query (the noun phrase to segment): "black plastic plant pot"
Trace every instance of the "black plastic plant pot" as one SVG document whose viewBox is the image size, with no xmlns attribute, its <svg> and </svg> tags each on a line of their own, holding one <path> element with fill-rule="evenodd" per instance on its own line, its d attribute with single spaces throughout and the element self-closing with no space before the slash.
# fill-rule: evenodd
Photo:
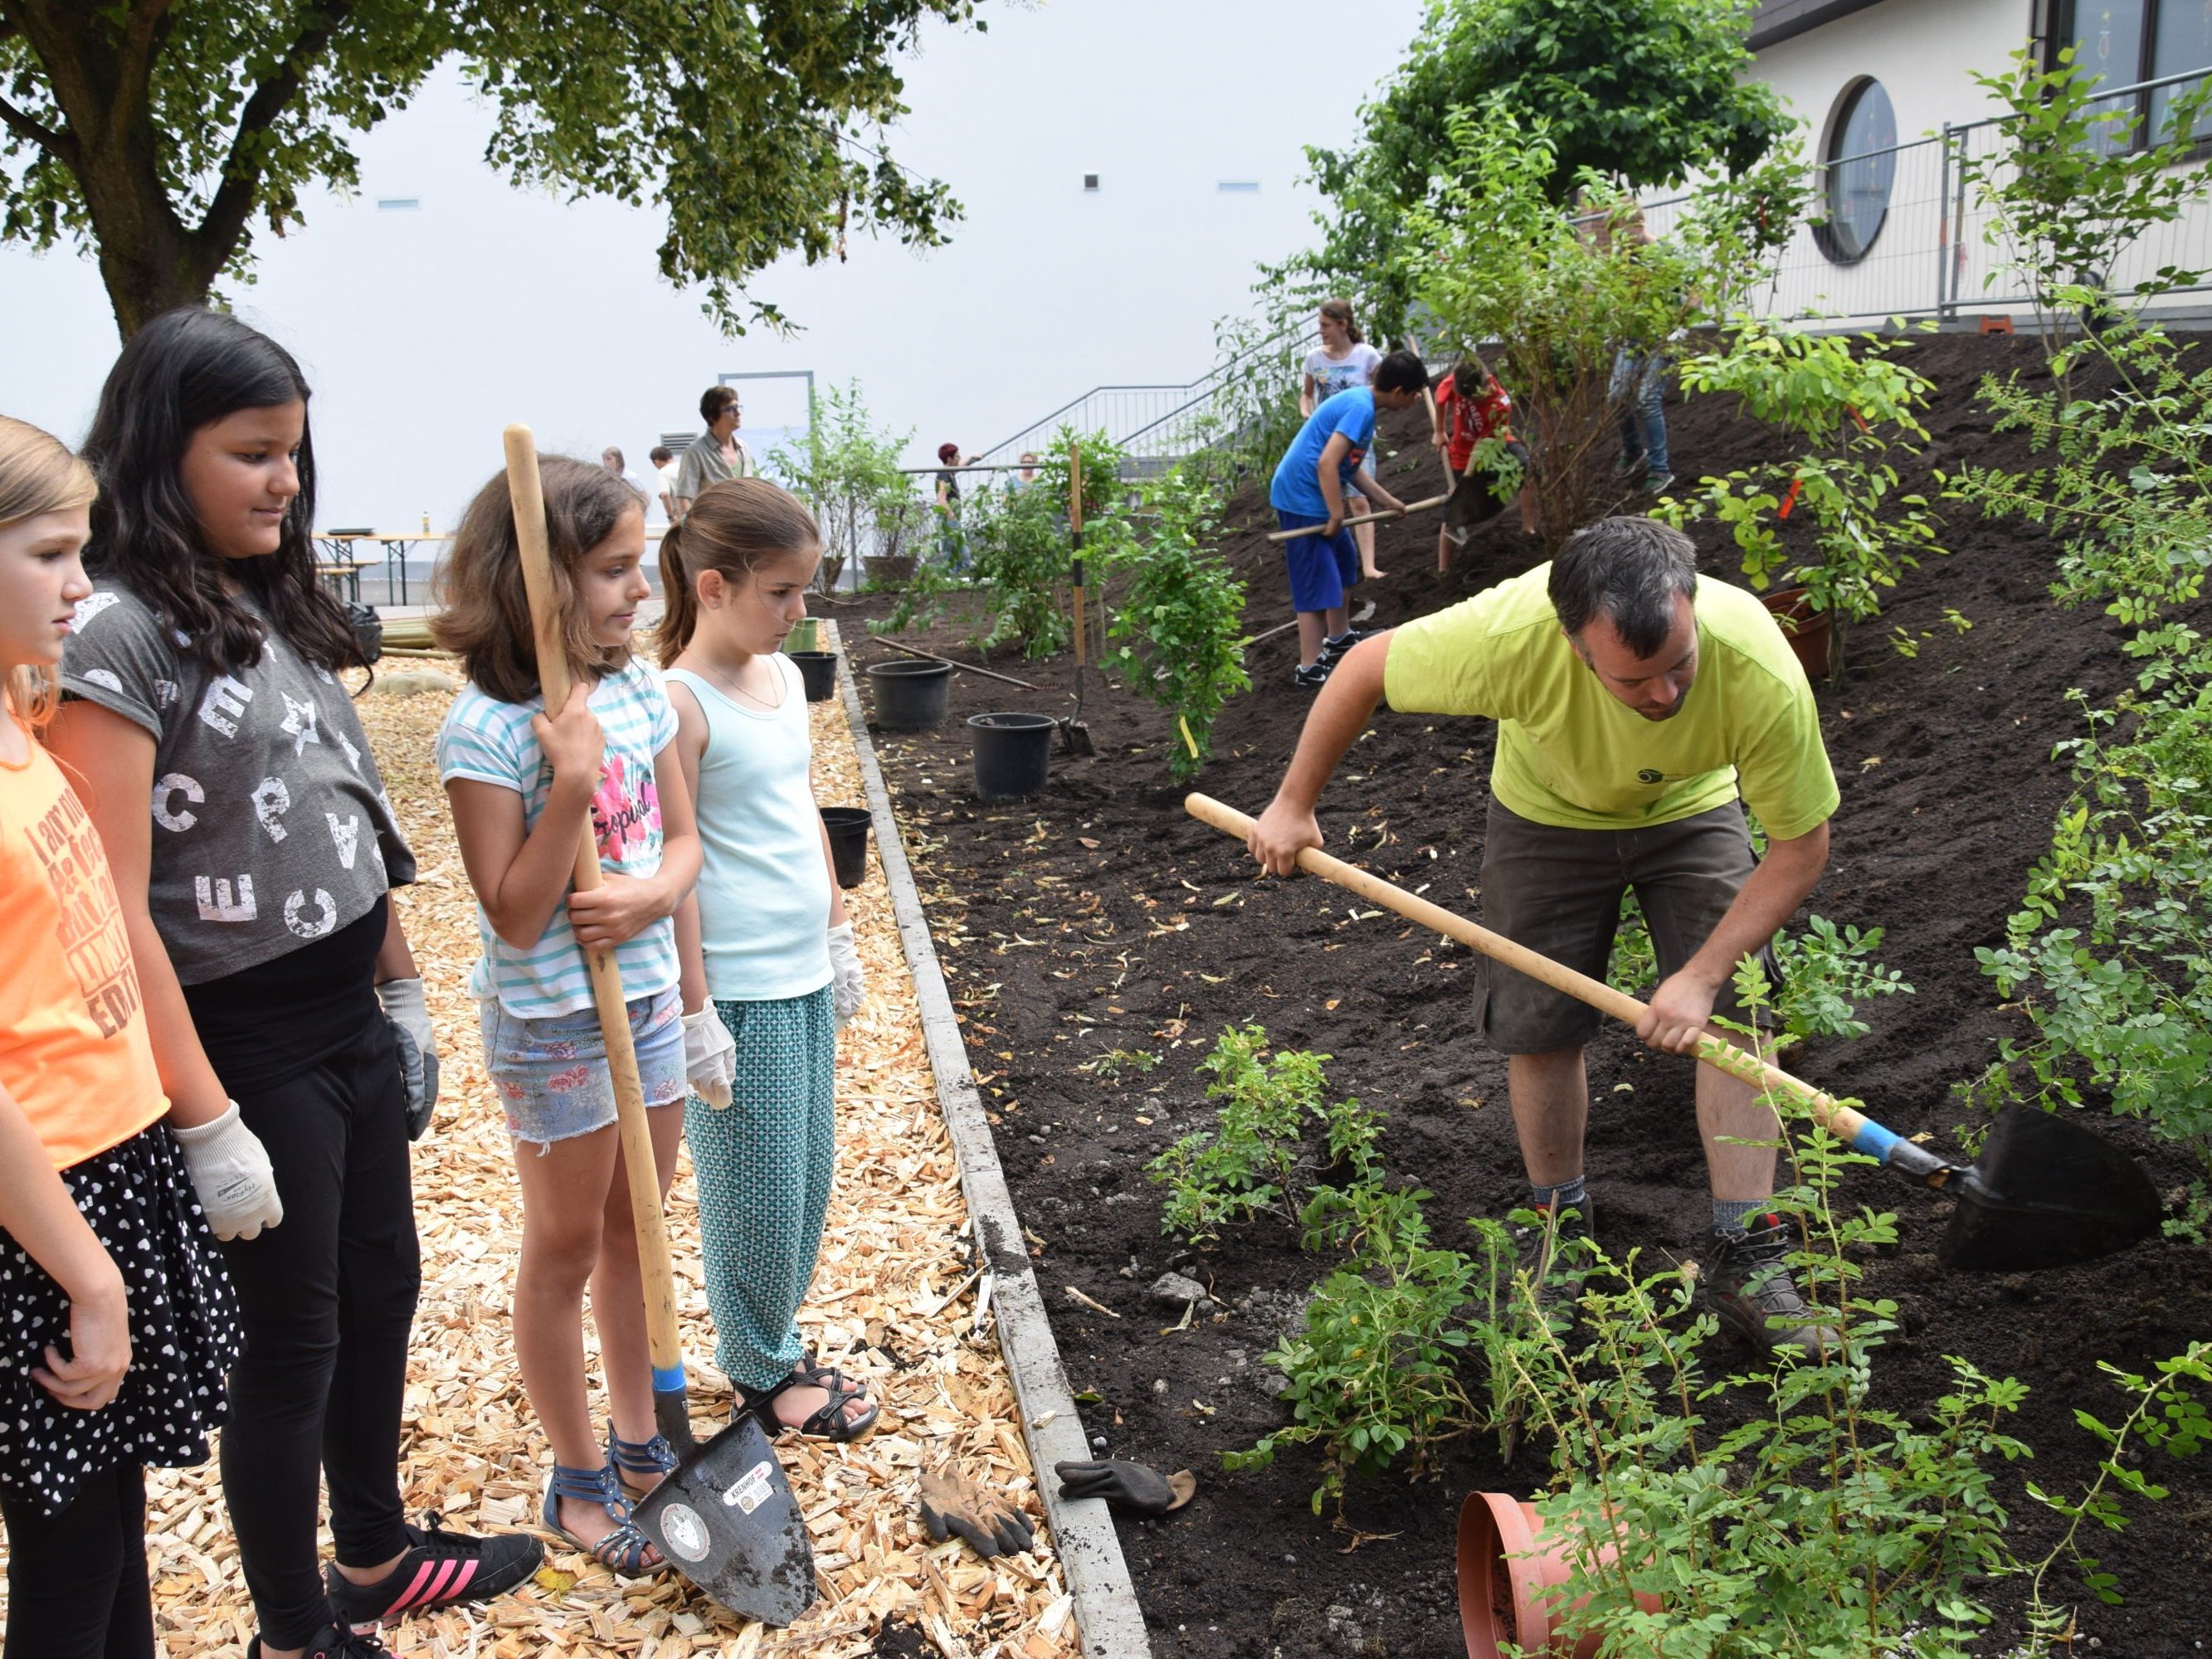
<svg viewBox="0 0 2212 1659">
<path fill-rule="evenodd" d="M 836 653 L 816 651 L 795 651 L 788 653 L 801 674 L 806 700 L 814 702 L 827 701 L 835 696 L 838 656 Z"/>
<path fill-rule="evenodd" d="M 1052 744 L 1058 723 L 1052 716 L 1026 713 L 984 713 L 969 717 L 967 723 L 974 737 L 975 789 L 978 798 L 984 802 L 1006 802 L 1023 799 L 1039 792 L 1047 782 Z"/>
<path fill-rule="evenodd" d="M 899 660 L 873 664 L 866 670 L 872 691 L 875 725 L 887 730 L 922 730 L 942 725 L 949 714 L 951 665 L 927 660 Z"/>
<path fill-rule="evenodd" d="M 818 809 L 827 831 L 836 880 L 841 887 L 848 890 L 860 886 L 865 878 L 872 815 L 866 807 L 833 806 Z"/>
</svg>

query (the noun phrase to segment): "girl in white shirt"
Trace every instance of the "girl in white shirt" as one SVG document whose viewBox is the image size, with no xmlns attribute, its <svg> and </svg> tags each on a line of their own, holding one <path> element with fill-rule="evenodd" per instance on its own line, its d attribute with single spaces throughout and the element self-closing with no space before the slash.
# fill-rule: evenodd
<svg viewBox="0 0 2212 1659">
<path fill-rule="evenodd" d="M 1316 319 L 1322 343 L 1306 355 L 1300 403 L 1302 416 L 1309 416 L 1321 403 L 1343 391 L 1370 385 L 1382 354 L 1363 338 L 1350 300 L 1340 297 L 1323 301 Z M 1385 576 L 1376 566 L 1374 526 L 1357 526 L 1353 532 L 1365 580 Z M 1347 517 L 1365 511 L 1367 502 L 1356 490 L 1345 491 Z"/>
<path fill-rule="evenodd" d="M 678 726 L 677 753 L 698 813 L 705 859 L 697 885 L 677 918 L 686 1009 L 709 999 L 735 1045 L 730 1105 L 689 1101 L 685 1132 L 696 1172 L 708 1297 L 718 1332 L 718 1363 L 763 1425 L 845 1443 L 872 1429 L 879 1407 L 835 1367 L 817 1364 L 803 1345 L 795 1320 L 816 1264 L 835 1164 L 835 1031 L 854 1014 L 863 996 L 862 972 L 812 790 L 808 708 L 798 669 L 780 649 L 804 609 L 821 557 L 817 526 L 799 501 L 765 479 L 740 478 L 709 484 L 661 545 L 665 611 L 657 641 Z"/>
</svg>

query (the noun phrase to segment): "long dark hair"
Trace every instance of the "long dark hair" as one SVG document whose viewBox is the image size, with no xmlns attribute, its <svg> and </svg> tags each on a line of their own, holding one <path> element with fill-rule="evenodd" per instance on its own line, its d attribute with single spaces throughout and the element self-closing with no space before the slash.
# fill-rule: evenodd
<svg viewBox="0 0 2212 1659">
<path fill-rule="evenodd" d="M 179 471 L 185 449 L 198 428 L 241 410 L 308 402 L 310 391 L 295 360 L 277 343 L 229 315 L 198 307 L 182 307 L 154 318 L 127 343 L 107 377 L 82 453 L 100 479 L 84 562 L 90 572 L 124 582 L 210 670 L 230 673 L 259 660 L 264 627 L 249 609 L 223 590 L 222 575 L 228 572 L 301 658 L 333 672 L 358 661 L 359 649 L 343 609 L 317 584 L 312 534 L 314 520 L 314 468 L 311 434 L 304 421 L 296 465 L 299 489 L 286 512 L 278 550 L 270 556 L 227 561 L 208 550 Z"/>
</svg>

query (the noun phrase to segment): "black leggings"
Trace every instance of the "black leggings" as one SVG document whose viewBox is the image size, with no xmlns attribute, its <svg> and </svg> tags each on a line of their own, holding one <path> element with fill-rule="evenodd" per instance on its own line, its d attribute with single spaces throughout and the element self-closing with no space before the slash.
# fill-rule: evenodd
<svg viewBox="0 0 2212 1659">
<path fill-rule="evenodd" d="M 397 1472 L 408 1341 L 420 1280 L 399 1062 L 391 1030 L 372 1005 L 356 1038 L 303 1075 L 238 1097 L 243 1119 L 268 1148 L 285 1211 L 282 1225 L 223 1247 L 243 1316 L 246 1351 L 231 1375 L 221 1459 L 226 1501 L 264 1644 L 302 1647 L 332 1620 L 317 1557 L 318 1474 L 327 1480 L 337 1559 L 349 1565 L 376 1566 L 409 1547 Z"/>
<path fill-rule="evenodd" d="M 153 1659 L 155 1646 L 147 1567 L 143 1470 L 136 1463 L 127 1462 L 88 1480 L 68 1507 L 57 1514 L 44 1514 L 37 1503 L 0 1492 L 0 1513 L 7 1531 L 9 1597 L 3 1659 Z"/>
</svg>

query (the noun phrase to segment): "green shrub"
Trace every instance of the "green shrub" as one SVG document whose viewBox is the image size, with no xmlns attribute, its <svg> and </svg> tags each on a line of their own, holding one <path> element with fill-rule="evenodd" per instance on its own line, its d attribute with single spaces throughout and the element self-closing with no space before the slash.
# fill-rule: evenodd
<svg viewBox="0 0 2212 1659">
<path fill-rule="evenodd" d="M 1309 1126 L 1324 1126 L 1330 1163 L 1351 1166 L 1356 1181 L 1365 1181 L 1374 1166 L 1381 1119 L 1352 1098 L 1324 1105 L 1326 1055 L 1293 1049 L 1267 1055 L 1267 1032 L 1257 1025 L 1224 1028 L 1200 1070 L 1208 1075 L 1207 1097 L 1219 1102 L 1213 1128 L 1187 1134 L 1147 1164 L 1147 1178 L 1169 1188 L 1164 1206 L 1162 1231 L 1196 1242 L 1218 1237 L 1223 1227 L 1266 1212 L 1287 1218 L 1298 1213 L 1317 1164 L 1304 1144 Z"/>
<path fill-rule="evenodd" d="M 1212 489 L 1179 467 L 1141 487 L 1142 510 L 1152 519 L 1146 535 L 1121 539 L 1102 561 L 1121 586 L 1109 636 L 1114 647 L 1106 659 L 1121 668 L 1132 689 L 1158 704 L 1173 718 L 1166 753 L 1170 775 L 1180 782 L 1197 774 L 1210 755 L 1213 721 L 1228 699 L 1251 686 L 1243 662 L 1245 586 L 1212 546 L 1217 534 L 1219 500 Z"/>
</svg>

